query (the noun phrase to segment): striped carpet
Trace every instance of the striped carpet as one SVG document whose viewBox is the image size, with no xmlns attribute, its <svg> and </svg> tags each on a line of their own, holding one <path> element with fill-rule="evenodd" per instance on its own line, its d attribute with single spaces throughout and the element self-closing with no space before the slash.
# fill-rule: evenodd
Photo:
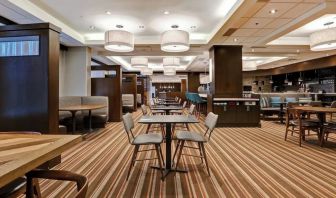
<svg viewBox="0 0 336 198">
<path fill-rule="evenodd" d="M 284 126 L 273 122 L 262 122 L 262 128 L 217 128 L 214 132 L 211 140 L 206 146 L 211 173 L 210 177 L 206 174 L 206 170 L 198 158 L 183 156 L 181 166 L 188 169 L 189 173 L 178 173 L 169 175 L 164 182 L 160 181 L 160 172 L 149 167 L 153 165 L 157 165 L 158 161 L 151 161 L 137 162 L 128 181 L 125 180 L 132 152 L 133 147 L 129 145 L 122 123 L 109 123 L 107 127 L 87 136 L 87 139 L 62 155 L 62 163 L 55 168 L 69 170 L 88 176 L 89 182 L 88 197 L 336 197 L 336 139 L 331 139 L 324 148 L 320 148 L 316 142 L 317 136 L 309 136 L 301 149 L 297 143 L 297 136 L 290 136 L 288 141 L 284 141 Z M 74 185 L 66 182 L 45 181 L 41 181 L 42 195 L 46 197 L 73 197 L 75 190 Z M 201 124 L 191 124 L 191 131 L 204 131 L 203 122 L 205 118 L 201 118 Z M 146 125 L 136 124 L 135 134 L 144 133 Z M 140 154 L 138 158 L 146 158 L 155 157 L 155 151 Z M 189 154 L 198 154 L 198 151 L 188 149 L 184 151 Z M 138 120 L 141 115 L 139 111 L 133 114 L 134 119 Z"/>
</svg>

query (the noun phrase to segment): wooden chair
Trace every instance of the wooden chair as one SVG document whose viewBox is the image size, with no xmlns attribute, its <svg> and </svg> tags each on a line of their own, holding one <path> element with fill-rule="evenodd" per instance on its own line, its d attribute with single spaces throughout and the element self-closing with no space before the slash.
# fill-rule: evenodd
<svg viewBox="0 0 336 198">
<path fill-rule="evenodd" d="M 195 108 L 197 107 L 193 104 L 191 104 L 188 110 L 188 114 L 187 112 L 188 115 L 193 115 L 195 112 Z M 172 127 L 172 136 L 174 136 L 175 132 L 176 124 L 173 124 Z M 185 125 L 185 127 L 188 131 L 190 130 L 189 127 L 188 123 L 184 123 L 186 124 L 183 124 L 183 128 Z"/>
<path fill-rule="evenodd" d="M 333 101 L 331 104 L 330 108 L 336 108 L 336 101 Z M 330 113 L 330 122 L 332 122 L 333 117 L 333 113 Z"/>
<path fill-rule="evenodd" d="M 205 124 L 206 130 L 203 136 L 200 133 L 187 131 L 177 131 L 176 134 L 177 144 L 173 157 L 173 162 L 178 151 L 176 166 L 177 167 L 179 163 L 181 156 L 182 155 L 186 155 L 188 154 L 183 154 L 182 151 L 184 147 L 199 150 L 200 154 L 200 156 L 188 155 L 189 156 L 202 158 L 201 159 L 202 164 L 204 159 L 209 177 L 210 173 L 204 144 L 211 140 L 210 139 L 213 131 L 217 123 L 218 117 L 219 116 L 213 113 L 211 111 L 207 116 L 205 120 Z M 197 147 L 189 146 L 185 145 L 185 141 L 195 143 L 199 146 Z"/>
<path fill-rule="evenodd" d="M 184 101 L 182 106 L 182 110 L 172 110 L 171 109 L 170 114 L 174 114 L 181 115 L 184 113 L 187 103 L 187 101 Z"/>
<path fill-rule="evenodd" d="M 131 170 L 134 165 L 136 161 L 140 161 L 158 159 L 162 177 L 163 179 L 163 174 L 164 161 L 161 146 L 162 141 L 163 143 L 163 138 L 161 134 L 141 134 L 137 136 L 134 136 L 132 130 L 134 127 L 134 122 L 132 116 L 132 114 L 128 113 L 122 117 L 123 122 L 125 130 L 126 133 L 130 144 L 134 145 L 134 149 L 129 169 L 126 180 L 128 180 Z M 138 160 L 136 159 L 138 152 L 150 151 L 152 150 L 156 150 L 157 158 L 146 159 Z M 151 149 L 139 150 L 140 146 L 144 146 L 147 145 L 154 145 L 156 149 Z"/>
<path fill-rule="evenodd" d="M 321 133 L 320 146 L 323 147 L 324 143 L 325 142 L 327 141 L 330 133 L 336 133 L 336 123 L 334 122 L 330 122 L 326 124 L 323 128 L 323 129 Z"/>
<path fill-rule="evenodd" d="M 88 181 L 86 177 L 78 174 L 63 170 L 33 170 L 26 174 L 27 178 L 27 189 L 26 194 L 27 198 L 34 198 L 36 194 L 38 198 L 42 197 L 40 192 L 36 193 L 34 180 L 37 179 L 49 179 L 53 180 L 70 181 L 76 182 L 77 186 L 78 193 L 73 197 L 78 198 L 85 198 L 86 196 L 87 191 L 88 187 Z"/>
<path fill-rule="evenodd" d="M 150 114 L 147 110 L 147 106 L 143 104 L 142 103 L 141 108 L 143 115 L 150 115 Z M 152 115 L 162 115 L 166 113 L 163 111 L 152 111 L 151 109 Z M 160 129 L 164 138 L 165 134 L 164 125 L 162 124 L 160 124 Z M 146 133 L 148 133 L 152 125 L 153 124 L 148 124 L 147 126 Z"/>
<path fill-rule="evenodd" d="M 292 103 L 288 103 L 288 105 L 286 111 L 286 124 L 285 141 L 287 140 L 288 132 L 292 132 L 291 133 L 292 136 L 294 132 L 299 134 L 299 145 L 301 148 L 302 139 L 304 139 L 304 134 L 306 130 L 319 130 L 320 126 L 319 123 L 314 122 L 304 119 L 301 112 L 293 108 L 299 104 Z"/>
</svg>

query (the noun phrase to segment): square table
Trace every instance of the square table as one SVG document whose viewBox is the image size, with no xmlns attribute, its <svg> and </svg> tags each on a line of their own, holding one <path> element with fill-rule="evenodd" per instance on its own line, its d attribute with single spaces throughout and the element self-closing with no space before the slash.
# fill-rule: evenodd
<svg viewBox="0 0 336 198">
<path fill-rule="evenodd" d="M 0 134 L 0 188 L 20 177 L 23 176 L 30 171 L 50 160 L 60 155 L 64 151 L 70 148 L 74 145 L 78 143 L 82 140 L 82 136 L 78 135 L 44 135 L 22 134 L 11 134 Z"/>
<path fill-rule="evenodd" d="M 182 123 L 182 124 L 189 123 L 200 123 L 194 115 L 156 115 L 152 116 L 144 115 L 146 116 L 142 116 L 138 122 L 140 123 L 147 124 L 165 124 L 166 126 L 166 136 L 165 140 L 166 146 L 166 159 L 165 166 L 166 164 L 164 177 L 168 175 L 170 171 L 182 172 L 186 172 L 186 170 L 181 170 L 172 168 L 171 149 L 171 144 L 172 140 L 171 133 L 171 124 L 175 124 Z M 158 167 L 153 167 L 156 168 L 160 168 Z"/>
<path fill-rule="evenodd" d="M 169 116 L 169 112 L 172 110 L 181 110 L 184 108 L 181 106 L 171 105 L 167 106 L 159 105 L 154 105 L 156 106 L 151 106 L 150 109 L 155 110 L 164 110 L 167 116 L 168 114 Z"/>
</svg>

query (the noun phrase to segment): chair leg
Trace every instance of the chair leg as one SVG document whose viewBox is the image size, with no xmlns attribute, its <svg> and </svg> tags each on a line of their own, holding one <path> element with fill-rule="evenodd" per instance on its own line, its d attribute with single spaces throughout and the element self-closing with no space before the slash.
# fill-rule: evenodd
<svg viewBox="0 0 336 198">
<path fill-rule="evenodd" d="M 299 145 L 301 148 L 302 138 L 302 132 L 305 132 L 301 129 L 303 128 L 299 128 Z"/>
<path fill-rule="evenodd" d="M 186 127 L 188 131 L 190 131 L 188 123 L 186 123 Z"/>
<path fill-rule="evenodd" d="M 163 124 L 160 124 L 162 135 L 164 137 L 165 137 L 165 133 L 164 126 Z"/>
<path fill-rule="evenodd" d="M 156 149 L 157 157 L 159 162 L 160 172 L 161 170 L 161 174 L 162 178 L 161 176 L 162 180 L 164 175 L 162 163 L 161 158 L 162 160 L 160 153 L 160 145 L 155 145 Z"/>
<path fill-rule="evenodd" d="M 147 126 L 146 133 L 147 135 L 151 126 L 151 124 L 148 124 Z"/>
<path fill-rule="evenodd" d="M 201 143 L 198 142 L 198 146 L 201 157 L 200 160 L 201 158 L 201 162 L 203 165 L 203 157 L 204 157 L 202 153 Z"/>
<path fill-rule="evenodd" d="M 177 145 L 173 155 L 172 161 L 174 164 L 175 157 L 178 151 L 181 141 L 179 139 L 177 142 Z"/>
<path fill-rule="evenodd" d="M 185 142 L 183 139 L 181 142 L 179 153 L 177 158 L 176 167 L 176 169 L 178 165 L 182 154 L 182 152 Z"/>
<path fill-rule="evenodd" d="M 131 161 L 129 169 L 126 180 L 128 180 L 131 170 L 134 165 L 137 153 L 139 149 L 139 145 L 135 145 Z"/>
<path fill-rule="evenodd" d="M 165 163 L 162 150 L 162 149 L 161 145 L 159 148 L 162 162 L 163 164 L 164 167 L 165 165 Z"/>
<path fill-rule="evenodd" d="M 320 142 L 320 146 L 323 147 L 324 142 L 325 130 L 324 128 L 323 130 L 321 130 Z"/>
<path fill-rule="evenodd" d="M 205 149 L 204 144 L 202 141 L 201 146 L 203 153 L 204 158 L 208 173 L 209 177 L 210 175 L 210 173 L 208 163 Z"/>
<path fill-rule="evenodd" d="M 329 133 L 328 134 L 327 132 L 325 141 L 329 140 L 328 139 Z"/>
<path fill-rule="evenodd" d="M 287 139 L 288 131 L 288 127 L 286 125 L 285 138 L 285 142 Z"/>
</svg>

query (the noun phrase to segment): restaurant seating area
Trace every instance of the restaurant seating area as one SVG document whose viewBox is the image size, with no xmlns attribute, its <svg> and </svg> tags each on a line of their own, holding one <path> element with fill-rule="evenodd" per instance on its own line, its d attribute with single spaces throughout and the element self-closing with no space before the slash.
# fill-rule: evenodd
<svg viewBox="0 0 336 198">
<path fill-rule="evenodd" d="M 336 196 L 336 0 L 180 0 L 176 1 L 122 0 L 85 1 L 81 0 L 0 0 L 0 198 L 86 198 L 201 197 L 212 198 L 233 197 L 332 198 Z"/>
</svg>

